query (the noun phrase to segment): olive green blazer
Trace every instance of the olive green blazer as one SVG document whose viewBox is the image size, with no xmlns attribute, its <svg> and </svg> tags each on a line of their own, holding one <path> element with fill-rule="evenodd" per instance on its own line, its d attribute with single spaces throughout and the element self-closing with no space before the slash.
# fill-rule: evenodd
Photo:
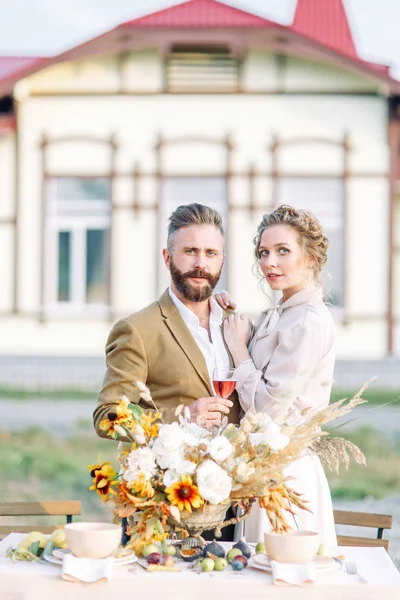
<svg viewBox="0 0 400 600">
<path fill-rule="evenodd" d="M 160 411 L 165 422 L 171 423 L 176 420 L 175 411 L 179 404 L 191 405 L 197 398 L 214 395 L 209 378 L 207 367 L 202 353 L 166 290 L 159 300 L 140 311 L 117 322 L 110 332 L 106 347 L 106 364 L 107 368 L 102 388 L 99 394 L 97 407 L 94 412 L 94 427 L 100 437 L 107 437 L 99 428 L 100 423 L 125 394 L 132 403 L 138 403 L 146 410 L 150 406 L 139 398 L 139 390 L 135 384 L 137 380 L 144 382 L 149 388 L 155 403 Z M 229 421 L 239 423 L 239 404 L 236 393 L 230 398 L 234 403 L 229 415 Z"/>
</svg>

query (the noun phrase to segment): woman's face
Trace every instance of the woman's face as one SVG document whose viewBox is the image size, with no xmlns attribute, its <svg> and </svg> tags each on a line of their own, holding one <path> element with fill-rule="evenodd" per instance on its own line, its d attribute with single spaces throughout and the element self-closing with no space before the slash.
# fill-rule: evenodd
<svg viewBox="0 0 400 600">
<path fill-rule="evenodd" d="M 290 226 L 283 224 L 278 224 L 267 228 L 261 236 L 259 252 L 260 257 L 259 261 L 261 269 L 271 289 L 282 291 L 285 301 L 294 294 L 309 285 L 311 278 L 310 267 L 312 263 L 311 259 L 306 257 L 298 241 L 298 237 L 296 231 Z"/>
</svg>

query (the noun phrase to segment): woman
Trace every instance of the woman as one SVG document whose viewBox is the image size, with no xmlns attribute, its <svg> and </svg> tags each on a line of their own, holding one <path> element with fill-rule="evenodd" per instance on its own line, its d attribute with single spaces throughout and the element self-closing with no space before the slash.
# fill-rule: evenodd
<svg viewBox="0 0 400 600">
<path fill-rule="evenodd" d="M 230 315 L 224 323 L 224 335 L 236 366 L 237 390 L 243 410 L 266 411 L 274 421 L 294 426 L 300 423 L 304 409 L 319 409 L 329 404 L 334 366 L 334 323 L 323 300 L 321 285 L 321 271 L 327 260 L 328 241 L 319 222 L 310 212 L 283 206 L 264 216 L 254 241 L 256 260 L 271 289 L 283 293 L 277 307 L 266 310 L 260 315 L 248 346 L 249 333 L 247 321 L 239 315 Z M 304 456 L 285 469 L 285 475 L 291 477 L 289 484 L 296 492 L 302 493 L 310 512 L 298 509 L 294 521 L 288 512 L 287 520 L 292 527 L 320 532 L 322 544 L 336 545 L 332 504 L 327 480 L 318 457 L 308 450 Z M 271 528 L 265 511 L 254 505 L 252 513 L 244 522 L 244 536 L 248 542 L 257 542 L 263 539 L 263 533 Z M 218 299 L 225 305 L 230 301 L 223 293 Z"/>
</svg>

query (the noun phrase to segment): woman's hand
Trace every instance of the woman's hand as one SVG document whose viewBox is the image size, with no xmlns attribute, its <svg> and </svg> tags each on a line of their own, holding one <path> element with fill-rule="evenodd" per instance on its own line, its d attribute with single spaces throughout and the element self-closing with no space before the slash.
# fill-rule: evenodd
<svg viewBox="0 0 400 600">
<path fill-rule="evenodd" d="M 233 357 L 236 367 L 245 360 L 249 360 L 250 356 L 247 347 L 250 337 L 250 324 L 246 315 L 230 314 L 224 321 L 224 326 L 223 331 L 225 340 Z"/>
<path fill-rule="evenodd" d="M 222 309 L 235 310 L 237 306 L 235 302 L 231 299 L 229 294 L 227 291 L 223 290 L 214 294 L 214 297 L 217 302 Z"/>
</svg>

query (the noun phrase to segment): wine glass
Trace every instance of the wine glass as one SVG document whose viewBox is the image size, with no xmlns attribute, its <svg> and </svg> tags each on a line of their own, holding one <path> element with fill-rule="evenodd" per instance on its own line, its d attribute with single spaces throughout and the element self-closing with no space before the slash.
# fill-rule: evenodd
<svg viewBox="0 0 400 600">
<path fill-rule="evenodd" d="M 236 386 L 235 369 L 228 367 L 215 367 L 213 373 L 213 387 L 217 397 L 227 399 L 234 391 Z"/>
</svg>

